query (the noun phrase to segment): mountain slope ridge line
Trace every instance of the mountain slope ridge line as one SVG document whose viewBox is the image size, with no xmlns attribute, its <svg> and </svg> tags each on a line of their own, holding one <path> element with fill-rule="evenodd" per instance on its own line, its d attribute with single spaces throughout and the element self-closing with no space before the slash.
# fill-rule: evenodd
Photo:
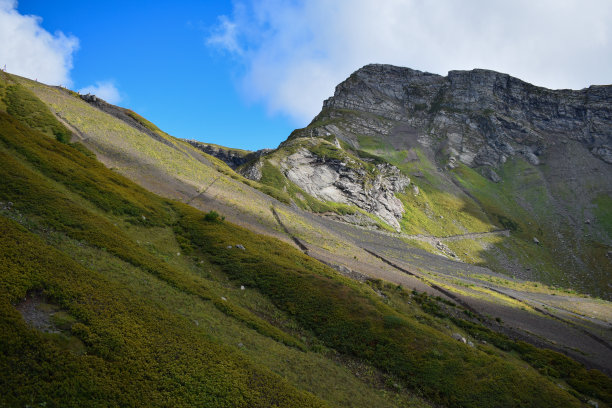
<svg viewBox="0 0 612 408">
<path fill-rule="evenodd" d="M 451 292 L 445 289 L 425 278 L 421 275 L 409 270 L 402 267 L 389 260 L 377 253 L 366 248 L 361 248 L 365 251 L 378 258 L 387 264 L 400 271 L 415 277 L 421 280 L 425 283 L 433 288 L 451 299 L 466 309 L 478 316 L 484 317 L 470 305 L 462 299 L 457 296 Z"/>
</svg>

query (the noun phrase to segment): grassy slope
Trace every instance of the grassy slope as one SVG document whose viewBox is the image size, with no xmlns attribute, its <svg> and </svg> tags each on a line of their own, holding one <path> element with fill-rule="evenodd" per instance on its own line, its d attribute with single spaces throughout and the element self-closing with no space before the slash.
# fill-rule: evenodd
<svg viewBox="0 0 612 408">
<path fill-rule="evenodd" d="M 610 295 L 606 288 L 611 283 L 610 274 L 605 272 L 608 247 L 597 242 L 583 241 L 582 236 L 576 250 L 591 262 L 586 276 L 582 267 L 580 277 L 576 273 L 576 267 L 571 267 L 573 261 L 564 249 L 566 244 L 558 238 L 559 228 L 563 228 L 562 217 L 550 210 L 555 208 L 543 174 L 520 158 L 510 160 L 498 171 L 504 181 L 498 184 L 491 182 L 474 170 L 461 164 L 450 173 L 471 196 L 458 192 L 436 173 L 435 165 L 419 149 L 413 149 L 418 159 L 409 161 L 405 159 L 409 152 L 396 150 L 382 140 L 361 136 L 359 140 L 360 148 L 369 153 L 380 157 L 399 167 L 405 174 L 412 175 L 419 173 L 420 177 L 413 177 L 412 182 L 419 186 L 420 192 L 416 195 L 409 191 L 399 195 L 406 209 L 402 222 L 403 231 L 413 234 L 429 234 L 435 236 L 445 236 L 470 232 L 484 232 L 501 228 L 511 230 L 510 237 L 449 242 L 448 246 L 465 261 L 482 265 L 504 273 L 515 273 L 508 268 L 508 264 L 519 265 L 530 279 L 568 288 L 572 288 L 598 296 Z M 610 202 L 610 197 L 602 194 L 593 202 L 598 222 L 610 237 L 606 202 Z M 577 233 L 571 229 L 564 231 L 564 236 L 573 236 Z M 534 245 L 535 236 L 543 245 Z"/>
<path fill-rule="evenodd" d="M 215 333 L 188 320 L 184 309 L 174 310 L 178 295 L 213 308 L 221 319 L 227 319 L 289 350 L 305 349 L 315 362 L 327 348 L 358 359 L 396 377 L 398 382 L 437 402 L 453 406 L 577 406 L 579 402 L 547 378 L 516 360 L 478 348 L 469 348 L 397 308 L 382 303 L 370 289 L 347 280 L 289 246 L 227 223 L 210 222 L 194 208 L 159 198 L 110 171 L 75 148 L 52 140 L 3 113 L 0 117 L 2 165 L 0 200 L 15 203 L 8 213 L 30 230 L 3 217 L 2 266 L 2 356 L 2 388 L 14 391 L 3 397 L 9 405 L 34 401 L 78 405 L 86 401 L 106 400 L 117 405 L 188 405 L 199 404 L 243 406 L 272 405 L 300 406 L 321 404 L 317 398 L 296 388 L 309 388 L 296 377 L 291 385 L 258 363 L 252 363 L 232 348 L 215 342 Z M 63 336 L 76 338 L 86 346 L 87 354 L 76 354 L 62 347 L 62 341 L 28 328 L 12 305 L 32 290 L 39 290 L 75 321 Z M 244 285 L 256 289 L 253 300 L 220 300 L 228 286 Z M 176 259 L 168 249 L 172 244 L 141 244 L 137 237 L 159 235 L 161 228 L 167 240 L 182 248 Z M 133 286 L 139 277 L 167 291 L 155 301 Z M 591 394 L 605 395 L 605 377 Z M 339 396 L 331 394 L 318 396 L 339 404 Z M 380 394 L 374 390 L 362 398 L 374 401 Z M 95 252 L 101 259 L 96 262 L 82 258 Z M 248 248 L 244 251 L 226 248 L 239 243 Z M 127 266 L 121 276 L 115 262 Z M 282 317 L 276 320 L 270 317 L 270 309 Z M 212 268 L 206 274 L 200 265 Z"/>
<path fill-rule="evenodd" d="M 197 329 L 174 309 L 172 319 L 157 319 L 155 307 L 168 304 L 167 298 L 174 299 L 180 295 L 191 297 L 190 302 L 207 302 L 215 310 L 225 312 L 215 326 L 226 328 L 237 317 L 238 327 L 233 330 L 250 340 L 258 334 L 249 334 L 249 328 L 254 327 L 262 333 L 260 354 L 267 355 L 271 349 L 277 349 L 274 371 L 289 372 L 288 363 L 279 361 L 286 355 L 291 357 L 292 365 L 316 373 L 303 379 L 293 377 L 294 381 L 323 395 L 340 406 L 354 390 L 359 390 L 354 401 L 355 406 L 388 405 L 392 399 L 384 397 L 384 391 L 355 384 L 357 380 L 345 369 L 323 358 L 318 354 L 305 355 L 299 351 L 301 342 L 231 302 L 225 303 L 202 277 L 201 267 L 192 272 L 185 264 L 173 265 L 168 259 L 167 245 L 146 246 L 147 252 L 123 231 L 143 230 L 142 235 L 151 240 L 150 232 L 170 234 L 176 246 L 172 225 L 176 213 L 170 204 L 148 193 L 71 148 L 22 127 L 8 116 L 2 116 L 2 122 L 2 180 L 2 199 L 11 200 L 16 204 L 8 213 L 38 231 L 51 231 L 64 234 L 53 241 L 60 246 L 71 240 L 75 242 L 68 254 L 83 259 L 102 258 L 93 270 L 63 264 L 59 270 L 75 270 L 80 274 L 69 290 L 78 291 L 83 280 L 90 281 L 97 270 L 106 276 L 114 263 L 122 263 L 139 275 L 152 277 L 160 289 L 171 294 L 155 292 L 160 304 L 153 308 L 137 306 L 127 310 L 114 303 L 104 306 L 121 311 L 143 325 L 143 336 L 147 337 L 148 330 L 163 334 L 166 325 L 177 326 L 176 319 L 181 320 L 177 335 L 169 346 L 179 348 L 169 355 L 186 355 L 173 364 L 185 364 L 197 371 L 206 369 L 211 377 L 235 393 L 241 394 L 241 386 L 255 387 L 246 397 L 219 396 L 218 405 L 244 406 L 271 405 L 275 398 L 280 405 L 291 406 L 303 399 L 315 404 L 315 399 L 306 397 L 261 367 L 253 368 L 262 379 L 272 376 L 279 387 L 289 389 L 287 398 L 277 398 L 272 387 L 245 380 L 241 373 L 235 374 L 229 369 L 222 374 L 229 376 L 229 381 L 219 377 L 192 353 L 185 354 L 183 348 L 191 348 L 194 335 L 203 336 L 204 348 L 208 347 L 210 334 Z M 18 395 L 8 401 L 46 400 L 50 404 L 63 393 L 74 397 L 76 406 L 91 398 L 112 399 L 139 395 L 135 389 L 113 391 L 117 396 L 89 394 L 78 387 L 66 391 L 65 385 L 34 391 L 35 385 L 18 384 L 23 378 L 3 378 L 9 388 L 16 388 Z M 186 389 L 184 395 L 177 391 L 184 380 L 169 381 L 165 391 L 150 390 L 167 367 L 168 361 L 160 361 L 145 390 L 151 391 L 151 404 L 160 405 L 163 399 L 190 406 L 205 401 L 190 393 L 208 395 L 220 394 L 214 388 Z M 74 306 L 57 298 L 47 281 L 57 271 L 53 268 L 48 275 L 37 275 L 5 299 L 17 301 L 30 289 L 45 288 L 45 293 L 67 310 Z M 15 259 L 23 248 L 17 247 L 3 265 L 3 277 L 23 279 L 24 269 L 10 267 L 20 262 Z M 244 359 L 234 359 L 229 351 L 213 347 L 211 352 L 202 356 L 213 355 L 224 364 L 251 367 Z M 102 291 L 109 290 L 121 300 L 132 299 L 142 280 L 134 279 L 126 292 L 117 293 L 114 286 L 107 287 L 105 282 L 95 284 Z M 129 344 L 143 358 L 155 358 L 142 348 L 150 344 L 155 354 L 162 352 L 155 343 L 136 344 L 141 340 L 132 339 Z M 97 333 L 94 337 L 101 340 L 88 345 L 88 354 L 105 353 L 106 333 Z M 149 368 L 125 361 L 112 369 L 121 372 L 140 372 L 143 376 Z M 24 235 L 19 241 L 34 248 L 34 253 L 48 251 L 36 241 Z M 124 342 L 124 327 L 114 327 L 111 343 L 120 336 Z M 51 358 L 46 364 L 57 370 L 66 362 Z M 3 226 L 3 236 L 17 234 L 9 223 Z M 104 326 L 113 325 L 114 314 L 105 319 L 101 314 Z M 28 371 L 33 383 L 40 381 L 37 371 Z M 85 376 L 77 372 L 70 381 L 80 383 Z M 326 378 L 329 372 L 336 372 L 339 384 Z M 151 298 L 151 293 L 135 297 L 144 302 Z M 27 261 L 27 269 L 37 271 L 36 263 Z M 197 383 L 198 377 L 187 371 L 185 376 Z M 231 380 L 234 376 L 244 384 L 235 387 Z M 253 394 L 269 395 L 269 399 L 254 399 Z M 102 387 L 115 388 L 99 378 Z M 115 195 L 116 189 L 122 189 L 126 196 Z M 10 373 L 17 368 L 10 366 L 3 373 Z M 181 338 L 186 340 L 177 345 L 173 341 Z M 152 327 L 146 319 L 157 321 Z M 152 257 L 151 251 L 164 256 Z M 124 399 L 118 405 L 130 405 Z M 265 341 L 265 337 L 282 342 Z M 84 337 L 80 331 L 72 335 Z M 68 373 L 59 373 L 64 380 Z M 97 257 L 87 256 L 93 251 Z M 283 342 L 295 347 L 282 346 Z M 99 188 L 98 195 L 92 188 Z M 95 308 L 88 313 L 96 313 Z"/>
<path fill-rule="evenodd" d="M 269 210 L 269 202 L 245 187 L 242 179 L 222 162 L 203 153 L 185 142 L 167 135 L 152 124 L 136 115 L 131 116 L 165 139 L 167 143 L 163 143 L 145 135 L 124 122 L 101 111 L 63 90 L 53 88 L 22 78 L 17 78 L 20 84 L 32 91 L 59 115 L 88 137 L 87 143 L 94 145 L 97 152 L 101 152 L 107 166 L 114 168 L 124 174 L 135 177 L 142 173 L 147 174 L 152 185 L 163 190 L 164 186 L 158 185 L 157 178 L 168 175 L 168 179 L 177 179 L 194 189 L 195 194 L 211 186 L 209 192 L 241 213 L 253 215 L 266 225 L 273 226 L 275 222 Z M 205 155 L 209 163 L 203 163 L 195 157 Z M 147 173 L 150 169 L 154 169 L 152 174 Z M 255 183 L 250 183 L 255 187 L 260 187 Z M 181 200 L 185 197 L 175 197 Z"/>
<path fill-rule="evenodd" d="M 436 173 L 435 165 L 420 151 L 415 148 L 416 160 L 407 160 L 408 152 L 397 150 L 383 141 L 362 135 L 359 139 L 360 149 L 370 154 L 380 157 L 399 168 L 403 173 L 411 176 L 411 182 L 419 188 L 419 194 L 415 195 L 411 191 L 398 195 L 405 207 L 406 211 L 402 220 L 402 231 L 411 234 L 428 234 L 438 236 L 446 236 L 471 232 L 483 232 L 495 229 L 487 217 L 473 200 L 464 195 L 459 196 L 451 192 L 453 185 L 444 185 L 449 182 L 442 180 Z"/>
<path fill-rule="evenodd" d="M 609 296 L 609 292 L 605 289 L 611 282 L 611 276 L 605 271 L 608 261 L 605 257 L 606 245 L 595 246 L 571 228 L 567 227 L 563 217 L 554 212 L 555 205 L 546 188 L 546 184 L 541 173 L 536 170 L 522 159 L 514 159 L 509 161 L 499 170 L 504 182 L 495 185 L 470 168 L 462 165 L 453 171 L 459 182 L 475 196 L 486 211 L 499 223 L 512 231 L 510 237 L 500 241 L 495 245 L 505 257 L 531 270 L 532 278 L 548 284 L 571 288 L 598 296 Z M 558 237 L 561 230 L 565 236 L 576 236 L 573 250 L 582 255 L 584 259 L 594 259 L 597 255 L 601 258 L 586 271 L 582 268 L 572 267 L 574 261 L 565 248 L 566 243 Z M 485 260 L 485 264 L 504 271 L 503 265 L 498 264 L 499 260 L 494 253 L 482 251 L 481 255 Z M 600 212 L 598 218 L 605 229 L 605 214 Z M 601 195 L 600 200 L 609 200 L 609 196 Z M 534 243 L 534 237 L 540 241 L 539 246 Z M 605 206 L 596 206 L 597 211 Z"/>
</svg>

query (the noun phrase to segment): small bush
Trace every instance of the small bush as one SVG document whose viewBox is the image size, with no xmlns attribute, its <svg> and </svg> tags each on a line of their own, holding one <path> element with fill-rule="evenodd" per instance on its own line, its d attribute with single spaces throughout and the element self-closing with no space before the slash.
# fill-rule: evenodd
<svg viewBox="0 0 612 408">
<path fill-rule="evenodd" d="M 219 222 L 225 219 L 225 217 L 220 216 L 220 214 L 213 210 L 212 210 L 207 213 L 205 213 L 204 220 L 210 222 Z"/>
</svg>

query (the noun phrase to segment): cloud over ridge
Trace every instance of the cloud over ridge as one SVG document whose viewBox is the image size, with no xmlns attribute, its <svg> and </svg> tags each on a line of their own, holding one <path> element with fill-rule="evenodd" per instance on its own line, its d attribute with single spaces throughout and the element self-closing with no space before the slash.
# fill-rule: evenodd
<svg viewBox="0 0 612 408">
<path fill-rule="evenodd" d="M 612 2 L 605 0 L 543 0 L 539 1 L 519 0 L 512 2 L 489 0 L 454 1 L 390 0 L 375 3 L 367 0 L 307 1 L 254 0 L 235 4 L 232 16 L 222 16 L 207 41 L 208 46 L 225 50 L 241 63 L 240 87 L 248 99 L 264 103 L 270 112 L 288 115 L 304 125 L 320 110 L 322 101 L 333 94 L 334 86 L 355 70 L 368 63 L 389 63 L 445 75 L 449 70 L 483 68 L 504 72 L 541 86 L 579 89 L 592 84 L 612 83 Z"/>
</svg>

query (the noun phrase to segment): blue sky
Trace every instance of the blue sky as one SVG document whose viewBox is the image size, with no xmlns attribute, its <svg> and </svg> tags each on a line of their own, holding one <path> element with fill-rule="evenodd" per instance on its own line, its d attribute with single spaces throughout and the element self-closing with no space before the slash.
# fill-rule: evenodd
<svg viewBox="0 0 612 408">
<path fill-rule="evenodd" d="M 305 126 L 318 113 L 324 99 L 332 95 L 335 85 L 366 63 L 390 63 L 445 75 L 451 69 L 487 68 L 505 72 L 542 87 L 579 89 L 592 84 L 612 84 L 612 2 L 608 0 L 517 0 L 510 2 L 499 0 L 382 0 L 307 0 L 183 1 L 30 1 L 0 0 L 0 66 L 7 64 L 8 71 L 50 83 L 67 85 L 74 90 L 95 93 L 111 102 L 135 110 L 172 135 L 251 150 L 277 146 L 296 128 Z"/>
<path fill-rule="evenodd" d="M 307 125 L 282 114 L 269 114 L 265 105 L 244 99 L 236 83 L 242 69 L 240 63 L 222 50 L 212 48 L 206 44 L 206 39 L 218 21 L 218 16 L 231 13 L 232 3 L 209 1 L 182 2 L 179 6 L 168 7 L 149 2 L 112 1 L 20 1 L 17 9 L 20 14 L 42 16 L 42 28 L 52 33 L 58 31 L 78 39 L 78 49 L 72 52 L 71 89 L 79 90 L 99 82 L 113 84 L 121 99 L 112 101 L 133 110 L 148 118 L 162 129 L 175 136 L 248 149 L 274 147 L 288 136 L 294 128 Z M 11 72 L 10 63 L 6 68 Z"/>
</svg>

